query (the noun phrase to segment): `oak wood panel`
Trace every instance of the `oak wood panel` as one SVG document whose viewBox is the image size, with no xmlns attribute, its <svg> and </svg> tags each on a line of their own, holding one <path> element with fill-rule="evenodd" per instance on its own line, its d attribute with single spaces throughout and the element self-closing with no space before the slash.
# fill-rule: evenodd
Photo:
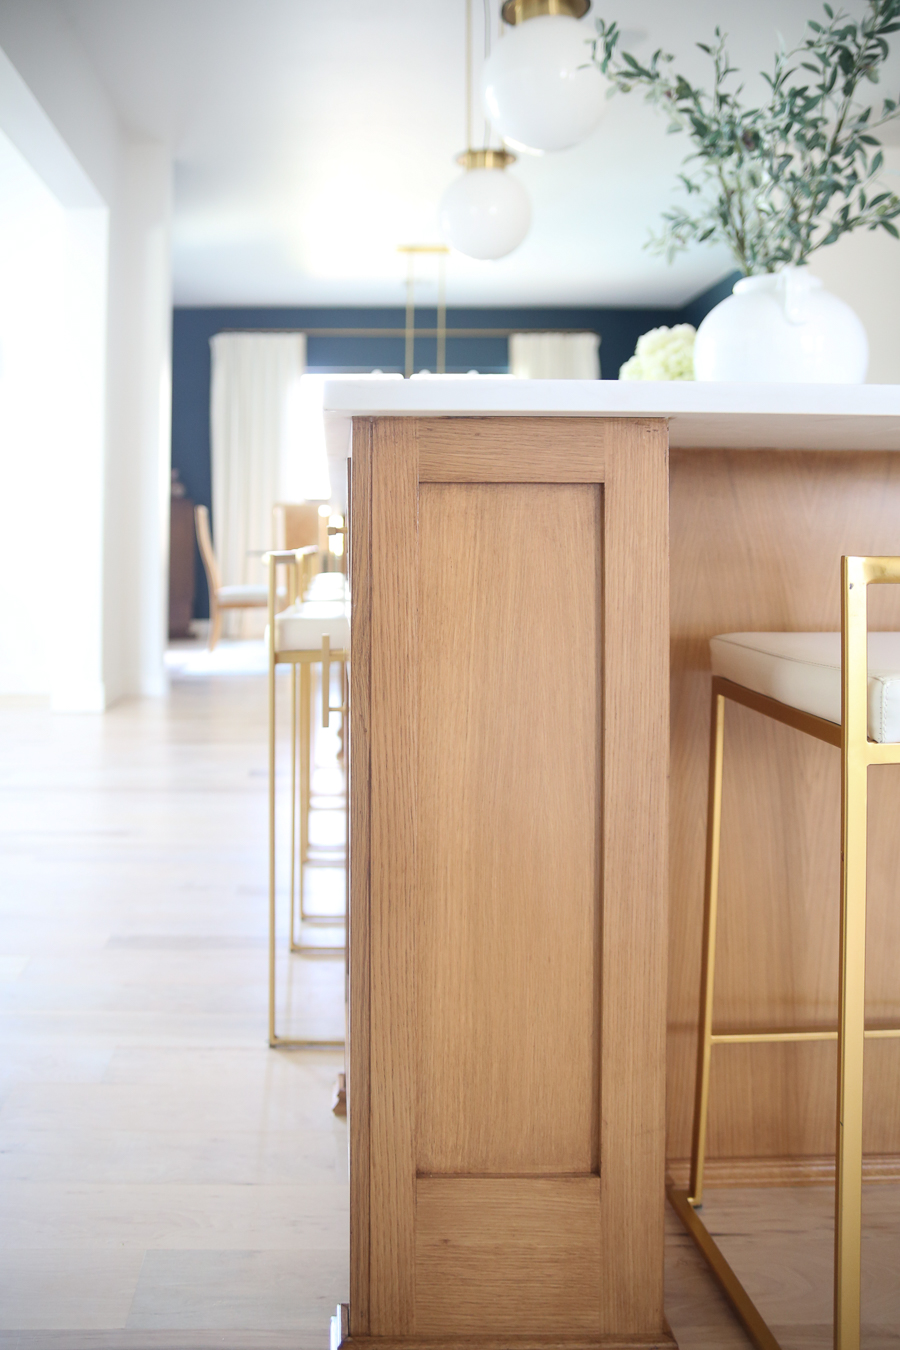
<svg viewBox="0 0 900 1350">
<path fill-rule="evenodd" d="M 665 1112 L 665 1030 L 659 1015 L 659 998 L 665 983 L 667 942 L 668 596 L 667 433 L 663 422 L 620 422 L 604 493 L 604 653 L 603 904 L 601 989 L 601 1169 L 605 1247 L 600 1289 L 601 1331 L 638 1334 L 663 1325 L 662 1266 L 647 1261 L 647 1253 L 662 1248 L 664 1140 L 658 1125 Z"/>
<path fill-rule="evenodd" d="M 347 956 L 349 961 L 348 1066 L 348 1108 L 350 1139 L 350 1298 L 352 1334 L 363 1335 L 369 1332 L 369 1176 L 370 1172 L 369 1029 L 370 975 L 369 966 L 370 846 L 370 779 L 371 537 L 371 467 L 373 423 L 368 419 L 354 419 L 352 427 L 352 456 L 349 464 L 351 501 L 355 504 L 350 514 L 350 584 L 353 608 L 350 673 L 351 734 L 348 738 L 350 790 L 348 796 L 348 871 L 349 891 Z"/>
<path fill-rule="evenodd" d="M 598 967 L 600 824 L 599 642 L 600 488 L 593 485 L 491 484 L 422 484 L 419 502 L 419 720 L 418 1049 L 417 1163 L 420 1173 L 588 1173 L 598 1167 Z"/>
<path fill-rule="evenodd" d="M 508 419 L 485 418 L 444 418 L 420 423 L 420 482 L 600 482 L 606 477 L 607 448 L 614 444 L 622 427 L 628 425 L 623 419 L 559 419 L 522 418 Z"/>
<path fill-rule="evenodd" d="M 552 1335 L 534 1336 L 527 1332 L 512 1339 L 509 1335 L 488 1333 L 477 1337 L 453 1335 L 437 1338 L 433 1336 L 395 1337 L 366 1337 L 344 1336 L 338 1345 L 349 1350 L 439 1350 L 493 1350 L 597 1350 L 678 1350 L 669 1328 L 658 1334 L 611 1336 L 602 1335 L 596 1338 L 562 1336 L 557 1332 Z M 341 1309 L 341 1325 L 346 1328 L 349 1322 L 345 1304 Z M 705 1339 L 696 1346 L 696 1350 L 710 1350 L 709 1341 Z M 740 1350 L 746 1350 L 747 1344 L 746 1340 L 738 1342 Z M 714 1350 L 726 1350 L 717 1342 Z M 34 1346 L 32 1350 L 44 1350 L 44 1346 Z M 693 1350 L 689 1342 L 683 1350 Z"/>
<path fill-rule="evenodd" d="M 546 929 L 534 923 L 534 907 L 482 888 L 498 909 L 483 932 L 506 930 L 511 961 L 497 945 L 497 970 L 507 982 L 525 953 L 539 988 L 544 964 L 565 966 L 550 1013 L 523 1004 L 525 1019 L 517 1024 L 485 991 L 468 989 L 480 1009 L 475 1027 L 502 1079 L 503 1058 L 489 1043 L 502 1031 L 501 1051 L 525 1066 L 533 1092 L 525 1099 L 507 1079 L 505 1102 L 476 1061 L 473 1072 L 489 1101 L 470 1103 L 465 1117 L 478 1120 L 481 1165 L 528 1165 L 513 1179 L 523 1206 L 509 1221 L 511 1247 L 531 1234 L 528 1190 L 561 1180 L 542 1173 L 552 1153 L 565 1169 L 600 1163 L 591 1186 L 599 1211 L 594 1278 L 580 1281 L 578 1307 L 566 1313 L 596 1327 L 593 1344 L 671 1345 L 662 1316 L 664 1016 L 666 930 L 667 604 L 666 430 L 663 423 L 582 421 L 584 487 L 565 486 L 548 423 L 542 487 L 511 482 L 486 490 L 500 463 L 512 464 L 521 427 L 515 419 L 493 419 L 470 483 L 416 488 L 417 446 L 432 430 L 428 420 L 375 419 L 370 454 L 369 780 L 355 773 L 350 791 L 369 796 L 368 985 L 369 1104 L 368 1127 L 368 1270 L 369 1330 L 351 1333 L 351 1340 L 422 1345 L 430 1297 L 415 1285 L 416 1184 L 470 1185 L 472 1175 L 416 1176 L 416 1160 L 469 1167 L 472 1153 L 454 1102 L 432 1104 L 431 1093 L 444 1091 L 432 1049 L 416 1055 L 416 1035 L 439 1005 L 441 974 L 427 965 L 431 930 L 416 927 L 417 916 L 447 921 L 433 897 L 417 898 L 420 835 L 425 876 L 434 873 L 441 800 L 431 800 L 423 762 L 435 781 L 450 781 L 429 750 L 419 762 L 418 735 L 445 736 L 440 707 L 465 737 L 495 737 L 498 755 L 478 745 L 473 762 L 487 816 L 500 802 L 499 787 L 533 805 L 524 813 L 514 798 L 501 822 L 526 857 L 537 832 L 563 871 L 563 886 L 545 898 Z M 475 641 L 424 610 L 455 604 L 458 628 L 491 618 L 501 636 L 518 628 L 544 648 L 535 658 L 508 636 L 482 659 Z M 549 1063 L 542 1017 L 554 1019 L 580 988 L 583 1045 L 567 1023 L 561 1045 L 570 1074 Z M 482 520 L 477 542 L 492 565 L 458 554 L 467 510 L 488 499 L 501 529 L 494 540 Z M 449 819 L 458 852 L 443 846 L 443 868 L 458 867 L 479 827 L 471 802 L 458 830 L 451 814 L 474 788 L 456 786 Z M 526 527 L 521 505 L 533 496 L 544 503 L 550 522 Z M 457 1030 L 444 1008 L 442 1033 L 471 1079 Z M 509 1254 L 510 1285 L 521 1295 L 535 1275 Z M 434 504 L 454 497 L 450 530 L 435 528 Z M 554 750 L 576 765 L 575 792 L 549 756 Z M 494 851 L 509 868 L 513 851 L 495 828 Z M 507 767 L 518 759 L 538 781 L 516 782 Z M 365 509 L 354 477 L 353 540 Z M 579 1344 L 582 1334 L 557 1325 L 551 1340 Z M 553 715 L 565 736 L 554 745 L 541 721 Z M 556 1073 L 554 1114 L 540 1100 Z M 417 717 L 420 704 L 435 694 L 438 712 Z M 552 951 L 561 934 L 569 948 L 568 963 Z M 527 1343 L 533 1332 L 524 1315 L 515 1335 Z M 479 1333 L 485 1344 L 498 1334 L 488 1318 Z M 495 1276 L 483 1266 L 464 1291 Z M 416 580 L 420 542 L 424 574 L 422 597 Z M 429 667 L 429 642 L 443 642 L 440 654 Z M 420 671 L 418 597 L 425 637 Z M 589 679 L 600 664 L 603 698 Z M 417 1075 L 432 1076 L 421 1095 L 414 1087 Z M 453 1330 L 435 1334 L 444 1346 L 455 1343 Z M 566 847 L 545 830 L 547 814 Z M 517 715 L 501 708 L 504 688 Z M 554 517 L 554 502 L 568 503 L 568 511 Z M 541 603 L 548 592 L 561 615 Z M 599 1087 L 600 1129 L 593 1121 Z M 597 656 L 599 608 L 602 661 Z"/>
<path fill-rule="evenodd" d="M 677 1160 L 688 1153 L 700 956 L 709 704 L 708 639 L 718 631 L 840 629 L 839 562 L 841 554 L 900 553 L 900 456 L 887 452 L 715 452 L 672 451 L 671 474 L 672 601 L 671 932 L 669 975 L 669 1156 Z M 730 702 L 726 708 L 723 829 L 716 1009 L 718 1025 L 837 1024 L 840 812 L 840 752 Z M 815 1044 L 714 1047 L 711 1081 L 710 1148 L 711 1158 L 821 1156 L 834 1148 L 835 1046 Z M 900 776 L 883 766 L 870 771 L 867 1013 L 872 1020 L 900 1020 L 900 830 Z M 877 1154 L 900 1154 L 900 1042 L 867 1042 L 865 1147 Z M 900 630 L 900 596 L 892 586 L 870 592 L 870 627 Z"/>
<path fill-rule="evenodd" d="M 596 1287 L 598 1265 L 603 1258 L 600 1213 L 600 1180 L 595 1176 L 563 1178 L 419 1178 L 417 1186 L 417 1229 L 416 1248 L 418 1305 L 417 1330 L 420 1335 L 480 1335 L 488 1326 L 492 1334 L 557 1335 L 564 1326 L 568 1336 L 599 1336 L 599 1302 L 585 1299 L 585 1291 Z"/>
<path fill-rule="evenodd" d="M 370 802 L 369 1033 L 370 1061 L 370 1178 L 369 1301 L 371 1334 L 410 1334 L 415 1328 L 415 952 L 413 936 L 416 877 L 416 616 L 416 567 L 417 453 L 415 424 L 406 419 L 380 419 L 373 422 L 371 494 Z"/>
</svg>

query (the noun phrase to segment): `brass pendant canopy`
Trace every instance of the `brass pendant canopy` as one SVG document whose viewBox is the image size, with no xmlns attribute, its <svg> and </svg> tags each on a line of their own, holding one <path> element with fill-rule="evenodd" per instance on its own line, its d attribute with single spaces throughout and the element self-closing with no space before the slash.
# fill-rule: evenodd
<svg viewBox="0 0 900 1350">
<path fill-rule="evenodd" d="M 480 169 L 503 169 L 516 161 L 516 155 L 504 149 L 487 149 L 469 149 L 457 156 L 456 162 L 467 170 Z"/>
<path fill-rule="evenodd" d="M 591 6 L 591 0 L 504 0 L 501 10 L 502 20 L 509 25 L 515 25 L 536 17 L 548 15 L 561 15 L 579 19 L 587 13 Z"/>
</svg>

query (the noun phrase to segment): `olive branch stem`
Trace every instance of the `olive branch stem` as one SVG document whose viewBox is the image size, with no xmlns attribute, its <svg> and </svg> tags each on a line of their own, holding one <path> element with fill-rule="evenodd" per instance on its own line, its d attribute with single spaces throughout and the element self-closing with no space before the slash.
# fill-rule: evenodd
<svg viewBox="0 0 900 1350">
<path fill-rule="evenodd" d="M 813 253 L 856 229 L 883 230 L 900 239 L 895 219 L 900 213 L 900 197 L 880 185 L 884 156 L 874 132 L 900 115 L 900 98 L 884 98 L 879 115 L 858 99 L 862 81 L 875 84 L 889 51 L 887 37 L 900 28 L 900 0 L 866 0 L 866 12 L 859 21 L 824 4 L 825 23 L 809 20 L 807 34 L 795 48 L 776 52 L 771 73 L 762 72 L 769 89 L 766 102 L 747 107 L 742 101 L 743 85 L 731 85 L 739 70 L 730 64 L 725 35 L 717 27 L 713 44 L 697 44 L 713 61 L 711 94 L 673 70 L 673 56 L 658 49 L 646 65 L 620 49 L 618 24 L 598 20 L 592 58 L 619 93 L 641 88 L 647 100 L 666 113 L 670 131 L 686 133 L 694 145 L 678 178 L 689 201 L 664 212 L 662 230 L 650 238 L 650 246 L 670 259 L 696 242 L 727 243 L 739 268 L 747 275 L 805 263 Z"/>
</svg>

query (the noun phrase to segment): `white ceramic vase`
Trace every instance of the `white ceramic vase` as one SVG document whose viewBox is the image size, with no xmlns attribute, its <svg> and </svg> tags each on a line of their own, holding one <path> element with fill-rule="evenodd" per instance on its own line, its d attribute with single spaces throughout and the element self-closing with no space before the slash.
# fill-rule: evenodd
<svg viewBox="0 0 900 1350">
<path fill-rule="evenodd" d="M 707 381 L 834 383 L 863 383 L 868 365 L 868 342 L 863 324 L 850 307 L 823 288 L 822 283 L 805 268 L 786 267 L 780 272 L 744 278 L 735 284 L 732 295 L 715 307 L 703 320 L 697 333 L 694 355 L 696 380 Z"/>
</svg>

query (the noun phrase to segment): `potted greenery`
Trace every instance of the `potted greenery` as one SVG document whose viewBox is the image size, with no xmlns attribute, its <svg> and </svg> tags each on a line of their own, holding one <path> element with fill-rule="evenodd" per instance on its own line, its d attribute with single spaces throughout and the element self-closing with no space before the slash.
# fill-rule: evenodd
<svg viewBox="0 0 900 1350">
<path fill-rule="evenodd" d="M 658 50 L 647 65 L 618 50 L 618 25 L 599 20 L 593 58 L 616 89 L 626 93 L 638 87 L 669 118 L 669 130 L 687 133 L 694 145 L 680 178 L 687 202 L 664 213 L 662 230 L 651 238 L 651 246 L 670 257 L 696 242 L 726 243 L 743 275 L 730 297 L 710 312 L 697 333 L 695 360 L 697 379 L 776 380 L 859 382 L 865 378 L 867 347 L 863 326 L 850 308 L 823 290 L 805 266 L 812 254 L 853 230 L 884 230 L 897 239 L 900 199 L 879 182 L 884 159 L 875 132 L 900 114 L 900 101 L 884 97 L 880 112 L 861 102 L 860 91 L 877 80 L 888 54 L 888 35 L 900 29 L 900 0 L 868 0 L 864 17 L 857 21 L 825 4 L 825 22 L 809 21 L 807 37 L 795 48 L 776 52 L 772 73 L 763 73 L 768 95 L 758 106 L 745 105 L 719 28 L 712 45 L 698 44 L 712 62 L 712 88 L 709 94 L 672 70 L 673 57 Z"/>
</svg>

